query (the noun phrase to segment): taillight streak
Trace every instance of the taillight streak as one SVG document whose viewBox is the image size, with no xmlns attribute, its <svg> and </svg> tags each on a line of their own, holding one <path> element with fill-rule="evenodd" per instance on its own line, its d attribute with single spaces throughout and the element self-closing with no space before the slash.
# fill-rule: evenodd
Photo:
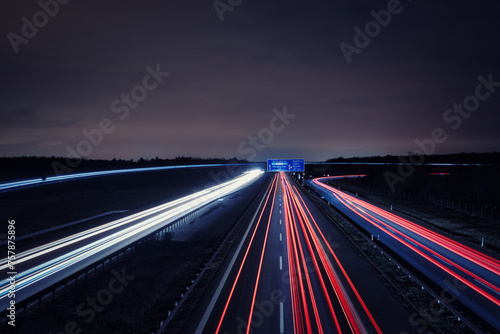
<svg viewBox="0 0 500 334">
<path fill-rule="evenodd" d="M 485 286 L 497 292 L 500 292 L 500 288 L 475 274 L 419 242 L 413 238 L 382 221 L 366 211 L 367 210 L 371 211 L 416 234 L 434 243 L 455 254 L 460 256 L 485 269 L 493 273 L 498 275 L 500 272 L 498 265 L 499 261 L 448 238 L 388 212 L 344 193 L 327 185 L 320 183 L 315 178 L 314 182 L 331 191 L 334 196 L 343 204 L 353 212 L 392 237 L 445 272 L 452 276 L 495 304 L 500 306 L 500 300 L 462 276 L 448 268 L 440 262 L 431 257 L 415 247 L 416 246 L 420 247 L 453 267 L 472 277 Z M 362 206 L 366 210 L 360 210 Z M 399 235 L 407 240 L 401 239 Z"/>
<path fill-rule="evenodd" d="M 247 258 L 254 240 L 257 231 L 270 198 L 271 194 L 275 192 L 277 187 L 277 176 L 274 177 L 272 184 L 271 189 L 267 195 L 265 203 L 259 216 L 258 220 L 254 229 L 248 245 L 241 263 L 236 277 L 233 283 L 230 293 L 228 297 L 223 311 L 221 316 L 215 333 L 219 333 L 226 314 L 235 289 L 241 274 L 242 270 Z"/>
<path fill-rule="evenodd" d="M 285 225 L 286 229 L 287 249 L 288 256 L 289 274 L 290 283 L 291 289 L 292 312 L 294 327 L 294 333 L 304 333 L 301 318 L 302 310 L 299 296 L 297 279 L 298 275 L 297 269 L 295 265 L 294 246 L 293 242 L 291 238 L 291 228 L 290 224 L 291 216 L 289 206 L 289 199 L 287 194 L 287 190 L 284 186 L 283 180 L 282 179 L 283 199 L 284 205 Z"/>
<path fill-rule="evenodd" d="M 255 305 L 255 302 L 261 274 L 263 259 L 264 261 L 264 256 L 266 249 L 269 232 L 269 229 L 271 224 L 271 220 L 275 202 L 275 196 L 273 196 L 269 217 L 267 225 L 266 230 L 264 241 L 261 252 L 261 255 L 258 268 L 256 280 L 253 293 L 252 300 L 250 307 L 250 312 L 247 325 L 246 334 L 250 333 L 251 329 L 252 317 Z M 277 185 L 277 181 L 275 189 L 276 191 Z"/>
<path fill-rule="evenodd" d="M 341 270 L 343 274 L 356 296 L 377 332 L 378 333 L 382 333 L 371 313 L 364 302 L 361 297 L 348 275 L 335 253 L 333 251 L 329 243 L 321 231 L 314 218 L 310 212 L 304 201 L 297 190 L 296 192 L 298 197 L 303 204 L 303 206 L 307 211 L 317 230 L 330 252 L 330 253 Z M 322 246 L 318 243 L 320 248 Z"/>
<path fill-rule="evenodd" d="M 299 240 L 299 234 L 302 233 L 307 248 L 312 257 L 314 267 L 318 274 L 317 277 L 320 289 L 323 293 L 337 331 L 342 332 L 339 324 L 324 281 L 321 271 L 322 267 L 328 278 L 349 326 L 353 333 L 364 333 L 368 332 L 341 282 L 340 278 L 332 266 L 316 232 L 312 225 L 311 220 L 339 266 L 342 272 L 374 327 L 377 333 L 381 333 L 380 329 L 342 266 L 322 233 L 304 201 L 298 192 L 296 188 L 291 186 L 283 175 L 283 186 L 286 191 L 286 199 L 285 203 L 287 228 L 289 251 L 296 255 L 302 257 L 302 264 L 305 275 L 307 281 L 309 281 L 306 265 L 304 261 L 305 255 L 304 251 Z M 297 283 L 301 286 L 301 271 L 295 268 L 301 264 L 295 259 L 295 261 L 289 261 L 289 267 L 290 273 L 297 272 L 299 282 Z M 293 291 L 293 277 L 291 274 L 292 294 L 292 300 L 296 303 L 301 303 Z M 318 316 L 314 317 L 320 331 L 321 322 Z M 311 289 L 309 289 L 312 302 L 315 303 L 315 299 Z M 303 298 L 303 308 L 307 309 L 307 305 Z M 300 309 L 300 306 L 294 306 L 294 310 Z M 317 308 L 313 305 L 315 312 L 315 316 L 317 313 Z M 294 324 L 300 324 L 299 320 L 295 320 Z M 310 317 L 305 316 L 306 323 Z M 319 263 L 316 256 L 320 259 Z"/>
<path fill-rule="evenodd" d="M 287 206 L 287 212 L 288 218 L 287 222 L 289 227 L 288 231 L 290 232 L 289 235 L 291 242 L 291 248 L 287 251 L 292 253 L 292 258 L 294 269 L 298 283 L 297 287 L 300 294 L 300 298 L 295 298 L 298 306 L 297 308 L 303 311 L 303 319 L 302 318 L 302 312 L 297 314 L 299 328 L 297 328 L 298 332 L 300 333 L 304 332 L 303 324 L 302 320 L 306 321 L 305 322 L 306 328 L 306 333 L 311 333 L 312 329 L 310 319 L 309 310 L 307 306 L 307 302 L 305 290 L 303 282 L 302 273 L 300 269 L 299 251 L 298 250 L 296 237 L 294 231 L 294 217 L 291 208 L 290 198 L 288 193 L 289 191 L 284 184 L 284 173 L 279 173 L 281 174 L 282 184 L 288 205 Z"/>
<path fill-rule="evenodd" d="M 325 283 L 321 274 L 320 268 L 315 256 L 314 255 L 315 253 L 312 247 L 311 242 L 309 239 L 313 235 L 309 236 L 304 225 L 304 219 L 307 220 L 307 218 L 304 214 L 303 210 L 297 202 L 295 196 L 293 196 L 295 207 L 296 212 L 299 213 L 298 217 L 301 229 L 308 248 L 309 252 L 312 256 L 313 262 L 320 281 L 320 284 L 326 300 L 334 323 L 337 330 L 340 332 L 340 326 L 328 293 Z M 322 326 L 318 316 L 316 319 L 318 326 Z M 320 257 L 323 255 L 317 246 L 317 250 Z M 298 229 L 295 223 L 296 234 L 298 235 Z M 317 309 L 316 305 L 314 305 L 316 313 L 317 313 Z M 308 268 L 307 267 L 304 261 L 304 268 Z M 338 295 L 337 291 L 334 288 L 334 292 Z M 305 256 L 302 255 L 304 260 Z M 327 269 L 325 266 L 325 272 Z M 311 295 L 313 296 L 312 290 Z M 308 274 L 306 269 L 306 274 Z"/>
<path fill-rule="evenodd" d="M 319 178 L 312 181 L 316 184 L 347 200 L 353 202 L 367 210 L 374 212 L 381 216 L 410 231 L 428 239 L 432 239 L 432 242 L 454 253 L 459 255 L 468 260 L 500 276 L 500 261 L 449 238 L 396 215 L 354 197 L 318 181 L 324 178 Z"/>
</svg>

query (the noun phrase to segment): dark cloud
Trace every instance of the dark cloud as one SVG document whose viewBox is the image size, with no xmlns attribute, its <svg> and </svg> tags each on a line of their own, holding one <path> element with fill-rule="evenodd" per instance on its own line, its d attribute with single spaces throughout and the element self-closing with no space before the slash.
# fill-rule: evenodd
<svg viewBox="0 0 500 334">
<path fill-rule="evenodd" d="M 171 157 L 176 155 L 250 157 L 237 149 L 241 143 L 268 127 L 275 108 L 287 107 L 296 117 L 258 152 L 257 159 L 292 156 L 315 160 L 341 155 L 399 154 L 414 149 L 414 140 L 426 138 L 436 126 L 447 129 L 450 138 L 438 147 L 439 152 L 499 150 L 500 136 L 493 125 L 499 122 L 500 91 L 492 94 L 458 130 L 451 130 L 442 118 L 444 111 L 474 92 L 479 76 L 491 75 L 500 82 L 500 47 L 497 41 L 499 5 L 491 0 L 478 4 L 472 1 L 446 2 L 401 1 L 402 11 L 391 18 L 391 22 L 347 63 L 339 46 L 342 41 L 353 45 L 356 25 L 362 29 L 373 18 L 370 12 L 386 9 L 389 1 L 317 1 L 313 3 L 294 1 L 244 1 L 220 20 L 210 1 L 167 2 L 163 1 L 74 1 L 60 7 L 58 13 L 26 44 L 19 45 L 19 53 L 15 54 L 7 36 L 10 31 L 21 35 L 22 17 L 30 19 L 41 8 L 36 0 L 2 3 L 0 29 L 4 37 L 0 45 L 1 92 L 0 155 L 66 155 L 66 145 L 74 147 L 85 138 L 81 131 L 97 128 L 102 119 L 109 118 L 115 128 L 92 151 L 90 158 L 108 158 Z M 154 67 L 158 64 L 171 74 L 122 120 L 112 110 L 112 102 L 143 84 L 147 66 Z"/>
<path fill-rule="evenodd" d="M 6 110 L 0 110 L 0 114 L 2 115 L 2 120 L 0 123 L 0 130 L 5 132 L 8 131 L 14 131 L 16 132 L 25 130 L 40 129 L 46 129 L 50 130 L 52 129 L 70 127 L 78 125 L 77 123 L 65 120 L 61 118 L 47 118 L 34 107 L 22 107 L 18 109 Z"/>
</svg>

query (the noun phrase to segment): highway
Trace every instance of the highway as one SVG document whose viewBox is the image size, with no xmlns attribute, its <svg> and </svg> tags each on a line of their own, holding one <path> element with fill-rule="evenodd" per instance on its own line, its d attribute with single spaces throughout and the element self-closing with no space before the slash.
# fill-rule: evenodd
<svg viewBox="0 0 500 334">
<path fill-rule="evenodd" d="M 218 185 L 132 215 L 83 231 L 65 237 L 15 254 L 15 260 L 11 263 L 6 258 L 0 259 L 0 277 L 7 277 L 0 282 L 0 308 L 5 310 L 10 302 L 8 296 L 11 291 L 11 276 L 15 281 L 15 302 L 20 302 L 67 277 L 163 227 L 212 202 L 246 187 L 260 178 L 263 172 L 259 170 L 253 170 L 242 174 L 234 179 Z"/>
<path fill-rule="evenodd" d="M 289 175 L 282 173 L 267 173 L 272 175 L 249 210 L 248 217 L 238 224 L 231 247 L 183 331 L 189 333 L 414 333 L 419 329 L 410 321 L 413 310 L 402 307 L 403 302 L 359 253 L 354 244 L 337 229 Z M 500 330 L 500 261 L 485 254 L 325 184 L 329 180 L 341 177 L 359 177 L 359 174 L 306 180 L 308 185 L 374 236 L 439 285 L 447 295 L 459 300 L 496 328 Z M 0 305 L 5 311 L 9 302 L 11 275 L 15 278 L 15 301 L 20 302 L 161 228 L 169 225 L 190 213 L 218 199 L 240 190 L 262 177 L 263 171 L 253 170 L 227 182 L 155 207 L 28 249 L 18 249 L 13 267 L 9 268 L 7 258 L 0 259 L 0 266 Z"/>
<path fill-rule="evenodd" d="M 346 175 L 342 176 L 317 178 L 307 181 L 309 186 L 314 189 L 337 208 L 386 245 L 440 286 L 443 290 L 459 300 L 478 315 L 500 331 L 500 261 L 472 248 L 401 217 L 357 198 L 326 184 L 328 180 L 347 177 L 359 177 L 363 175 Z"/>
<path fill-rule="evenodd" d="M 244 225 L 233 245 L 232 251 L 228 255 L 183 331 L 189 333 L 348 333 L 416 332 L 408 322 L 409 313 L 401 307 L 401 301 L 395 299 L 382 281 L 353 248 L 350 244 L 320 212 L 311 201 L 302 194 L 301 188 L 282 172 L 273 177 L 248 222 Z"/>
</svg>

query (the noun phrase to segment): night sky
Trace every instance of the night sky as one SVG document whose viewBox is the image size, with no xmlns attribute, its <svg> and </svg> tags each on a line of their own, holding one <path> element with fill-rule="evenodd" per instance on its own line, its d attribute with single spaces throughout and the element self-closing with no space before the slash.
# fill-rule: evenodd
<svg viewBox="0 0 500 334">
<path fill-rule="evenodd" d="M 59 156 L 78 155 L 88 158 L 173 158 L 177 156 L 218 157 L 258 160 L 274 157 L 319 160 L 337 157 L 405 154 L 411 151 L 430 153 L 485 152 L 500 150 L 500 6 L 497 1 L 394 1 L 263 1 L 259 0 L 177 1 L 86 1 L 20 0 L 3 2 L 0 9 L 2 40 L 0 46 L 1 94 L 0 115 L 0 156 Z"/>
</svg>

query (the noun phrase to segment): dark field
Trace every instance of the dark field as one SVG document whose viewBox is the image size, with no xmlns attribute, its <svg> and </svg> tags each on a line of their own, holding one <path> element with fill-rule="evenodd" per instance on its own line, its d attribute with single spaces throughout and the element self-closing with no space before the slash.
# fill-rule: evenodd
<svg viewBox="0 0 500 334">
<path fill-rule="evenodd" d="M 389 187 L 383 174 L 388 170 L 397 173 L 396 169 L 373 167 L 357 168 L 356 173 L 368 173 L 367 177 L 354 179 L 340 179 L 330 183 L 361 197 L 375 204 L 388 209 L 392 206 L 395 213 L 459 240 L 475 246 L 480 246 L 484 236 L 483 251 L 491 251 L 500 256 L 500 178 L 495 167 L 478 167 L 448 166 L 444 167 L 428 166 L 417 168 L 413 174 L 398 184 L 394 193 Z M 333 175 L 342 175 L 346 170 L 338 171 L 329 169 L 326 173 Z M 444 172 L 450 175 L 433 175 L 429 173 L 443 173 Z"/>
<path fill-rule="evenodd" d="M 112 211 L 127 210 L 122 216 L 173 200 L 216 184 L 216 180 L 224 181 L 223 175 L 228 175 L 227 168 L 196 168 L 106 176 L 51 184 L 8 192 L 0 193 L 0 211 L 2 220 L 16 219 L 17 237 L 30 233 L 97 215 Z M 119 216 L 115 214 L 101 219 L 93 220 L 83 223 L 89 226 L 102 221 L 108 221 Z M 0 231 L 0 236 L 4 238 L 6 231 Z M 211 175 L 220 175 L 214 179 Z"/>
</svg>

